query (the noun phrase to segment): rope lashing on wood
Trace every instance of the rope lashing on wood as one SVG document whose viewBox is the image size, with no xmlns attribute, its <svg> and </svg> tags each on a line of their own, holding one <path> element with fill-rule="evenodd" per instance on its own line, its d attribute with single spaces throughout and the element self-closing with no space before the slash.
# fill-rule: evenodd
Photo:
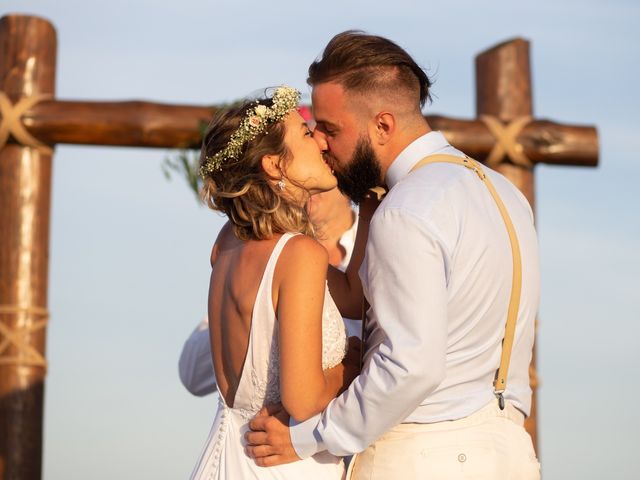
<svg viewBox="0 0 640 480">
<path fill-rule="evenodd" d="M 31 366 L 40 367 L 47 369 L 47 361 L 45 357 L 32 346 L 28 342 L 28 337 L 37 331 L 45 328 L 50 314 L 46 308 L 29 306 L 7 305 L 0 305 L 0 317 L 7 315 L 27 315 L 41 317 L 40 321 L 30 323 L 24 328 L 19 328 L 13 329 L 0 319 L 0 366 L 5 365 Z M 19 352 L 12 356 L 8 355 L 9 348 L 12 344 Z"/>
<path fill-rule="evenodd" d="M 41 101 L 51 100 L 53 96 L 46 94 L 36 95 L 20 98 L 17 103 L 13 104 L 5 92 L 0 91 L 0 150 L 4 147 L 8 140 L 11 134 L 18 143 L 26 147 L 34 148 L 43 153 L 52 154 L 52 148 L 42 143 L 28 132 L 22 122 L 22 115 L 28 110 Z"/>
<path fill-rule="evenodd" d="M 485 124 L 496 140 L 495 145 L 485 160 L 485 164 L 491 168 L 497 167 L 506 156 L 516 165 L 528 169 L 532 169 L 534 165 L 529 158 L 525 155 L 523 146 L 517 142 L 517 138 L 521 131 L 533 120 L 531 116 L 525 116 L 519 117 L 506 124 L 506 125 L 496 117 L 487 115 L 482 115 L 478 118 Z"/>
</svg>

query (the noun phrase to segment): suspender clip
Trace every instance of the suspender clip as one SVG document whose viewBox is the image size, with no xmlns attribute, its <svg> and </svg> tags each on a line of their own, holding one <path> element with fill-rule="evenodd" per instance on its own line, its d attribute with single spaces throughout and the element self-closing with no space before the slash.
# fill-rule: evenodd
<svg viewBox="0 0 640 480">
<path fill-rule="evenodd" d="M 500 410 L 504 410 L 505 406 L 505 401 L 504 399 L 503 392 L 496 392 L 495 394 L 498 400 L 498 403 Z"/>
<path fill-rule="evenodd" d="M 462 161 L 464 166 L 474 171 L 480 179 L 480 180 L 484 181 L 486 177 L 485 173 L 468 157 L 465 157 Z"/>
</svg>

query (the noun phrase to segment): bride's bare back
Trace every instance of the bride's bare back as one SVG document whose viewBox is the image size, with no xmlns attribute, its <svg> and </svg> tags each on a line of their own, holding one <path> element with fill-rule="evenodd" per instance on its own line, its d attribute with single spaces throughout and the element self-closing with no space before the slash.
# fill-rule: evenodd
<svg viewBox="0 0 640 480">
<path fill-rule="evenodd" d="M 228 406 L 232 406 L 240 379 L 248 346 L 252 315 L 257 294 L 269 257 L 280 236 L 267 240 L 259 240 L 241 241 L 235 237 L 228 223 L 221 231 L 212 253 L 212 270 L 209 294 L 209 319 L 214 368 L 220 391 Z"/>
<path fill-rule="evenodd" d="M 323 372 L 323 317 L 328 259 L 327 251 L 316 241 L 305 235 L 296 235 L 287 242 L 274 267 L 270 295 L 278 325 L 278 367 L 280 379 L 278 396 L 289 413 L 297 420 L 303 420 L 321 411 L 340 390 L 346 387 L 357 373 L 356 369 L 347 369 L 341 364 Z M 236 238 L 229 224 L 222 229 L 212 252 L 212 272 L 209 294 L 209 320 L 214 366 L 220 392 L 228 406 L 233 407 L 240 384 L 250 339 L 256 298 L 268 263 L 281 235 L 274 235 L 272 239 L 243 241 Z M 341 326 L 342 321 L 336 310 Z"/>
</svg>

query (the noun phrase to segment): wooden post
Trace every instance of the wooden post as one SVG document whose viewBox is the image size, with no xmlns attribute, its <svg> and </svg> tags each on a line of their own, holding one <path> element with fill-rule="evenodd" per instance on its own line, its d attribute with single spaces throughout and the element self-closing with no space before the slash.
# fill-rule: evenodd
<svg viewBox="0 0 640 480">
<path fill-rule="evenodd" d="M 51 179 L 52 160 L 50 150 L 22 145 L 14 141 L 0 146 L 0 480 L 34 480 L 41 479 L 44 383 L 47 365 L 44 360 L 47 311 L 47 293 Z M 14 106 L 22 98 L 54 93 L 56 53 L 56 34 L 52 24 L 40 18 L 14 15 L 0 18 L 0 91 L 4 92 Z"/>
<path fill-rule="evenodd" d="M 500 44 L 476 56 L 476 116 L 489 115 L 507 123 L 520 117 L 533 115 L 529 49 L 529 42 L 522 39 L 515 39 Z M 506 159 L 495 168 L 521 190 L 535 210 L 534 180 L 533 165 L 529 168 L 513 164 Z M 535 348 L 530 370 L 530 380 L 533 391 L 531 414 L 524 425 L 530 434 L 537 451 L 537 382 L 535 372 Z"/>
</svg>

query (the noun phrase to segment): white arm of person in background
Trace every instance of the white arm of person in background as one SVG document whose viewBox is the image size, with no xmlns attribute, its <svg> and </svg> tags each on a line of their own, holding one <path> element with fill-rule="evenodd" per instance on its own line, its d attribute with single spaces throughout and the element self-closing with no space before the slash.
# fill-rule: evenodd
<svg viewBox="0 0 640 480">
<path fill-rule="evenodd" d="M 179 361 L 179 374 L 181 382 L 188 391 L 194 395 L 199 396 L 204 396 L 212 393 L 216 391 L 216 380 L 213 366 L 208 324 L 206 316 L 191 334 L 184 344 Z"/>
</svg>

